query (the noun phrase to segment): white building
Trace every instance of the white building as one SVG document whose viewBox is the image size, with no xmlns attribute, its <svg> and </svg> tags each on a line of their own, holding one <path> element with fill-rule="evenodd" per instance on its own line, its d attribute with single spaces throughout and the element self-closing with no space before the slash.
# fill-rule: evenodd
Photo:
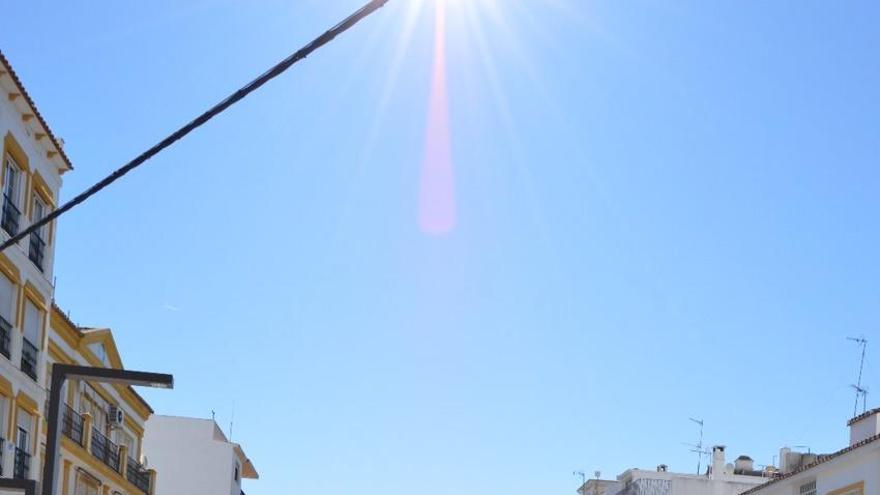
<svg viewBox="0 0 880 495">
<path fill-rule="evenodd" d="M 55 237 L 53 224 L 0 254 L 0 447 L 0 476 L 30 479 L 37 479 L 40 467 L 41 436 L 44 429 L 41 413 L 46 394 L 42 384 L 46 375 L 48 338 L 48 322 L 54 291 L 52 284 Z M 5 56 L 0 52 L 0 195 L 0 241 L 5 241 L 44 216 L 55 207 L 62 181 L 61 175 L 72 168 L 61 147 L 61 142 L 55 138 Z"/>
<path fill-rule="evenodd" d="M 780 457 L 781 463 L 779 475 L 767 483 L 747 491 L 742 495 L 873 495 L 880 494 L 880 409 L 874 409 L 849 421 L 850 435 L 849 446 L 832 454 L 822 455 L 797 453 L 783 448 Z"/>
<path fill-rule="evenodd" d="M 258 479 L 258 474 L 239 444 L 230 442 L 214 420 L 155 415 L 148 420 L 144 440 L 144 450 L 146 458 L 152 467 L 163 474 L 157 480 L 156 495 L 174 495 L 178 494 L 197 495 L 243 495 L 242 479 Z"/>
<path fill-rule="evenodd" d="M 618 476 L 616 483 L 600 480 L 600 484 L 583 486 L 578 492 L 583 494 L 582 489 L 588 495 L 616 495 L 737 495 L 767 481 L 766 472 L 755 470 L 752 459 L 746 456 L 740 456 L 734 464 L 727 464 L 725 458 L 725 446 L 713 447 L 712 462 L 706 474 L 702 475 L 669 472 L 665 465 L 658 466 L 656 470 L 630 469 Z"/>
</svg>

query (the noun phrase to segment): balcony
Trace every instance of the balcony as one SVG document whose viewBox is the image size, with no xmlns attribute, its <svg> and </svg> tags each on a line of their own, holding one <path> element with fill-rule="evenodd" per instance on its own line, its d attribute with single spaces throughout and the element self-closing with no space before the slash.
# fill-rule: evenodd
<svg viewBox="0 0 880 495">
<path fill-rule="evenodd" d="M 15 451 L 14 467 L 13 478 L 18 479 L 28 479 L 31 455 L 17 447 L 16 446 Z"/>
<path fill-rule="evenodd" d="M 10 358 L 10 336 L 12 328 L 11 324 L 2 317 L 0 317 L 0 354 L 4 355 L 7 359 Z"/>
<path fill-rule="evenodd" d="M 96 429 L 92 428 L 92 432 L 91 451 L 92 455 L 101 461 L 116 472 L 120 472 L 120 465 L 119 450 L 118 446 Z"/>
<path fill-rule="evenodd" d="M 29 258 L 40 271 L 43 272 L 43 265 L 46 243 L 38 233 L 36 232 L 30 234 L 29 249 Z"/>
<path fill-rule="evenodd" d="M 129 482 L 130 482 L 140 490 L 146 494 L 150 494 L 150 476 L 149 474 L 140 463 L 139 463 L 130 457 L 128 459 L 126 476 Z"/>
<path fill-rule="evenodd" d="M 19 230 L 19 223 L 21 215 L 20 211 L 10 197 L 4 194 L 3 200 L 2 219 L 0 219 L 0 225 L 11 237 L 17 234 Z"/>
<path fill-rule="evenodd" d="M 36 381 L 37 378 L 37 362 L 38 348 L 26 338 L 23 338 L 21 361 L 20 370 Z"/>
<path fill-rule="evenodd" d="M 62 425 L 62 430 L 63 434 L 79 445 L 84 447 L 84 420 L 82 416 L 75 411 L 68 405 L 64 404 L 63 406 Z"/>
</svg>

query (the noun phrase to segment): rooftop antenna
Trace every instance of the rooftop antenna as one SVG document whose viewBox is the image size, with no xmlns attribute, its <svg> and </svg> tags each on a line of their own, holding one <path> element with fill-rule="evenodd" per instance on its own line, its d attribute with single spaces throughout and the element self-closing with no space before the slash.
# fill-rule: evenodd
<svg viewBox="0 0 880 495">
<path fill-rule="evenodd" d="M 579 493 L 582 493 L 582 495 L 588 495 L 584 492 L 586 492 L 586 472 L 577 470 L 572 472 L 573 477 L 574 476 L 580 476 L 582 481 L 582 485 L 581 486 L 578 490 Z"/>
<path fill-rule="evenodd" d="M 856 385 L 850 385 L 855 390 L 856 394 L 856 409 L 854 412 L 854 417 L 857 410 L 858 399 L 860 395 L 863 402 L 863 413 L 867 412 L 866 398 L 867 400 L 868 391 L 867 389 Z"/>
<path fill-rule="evenodd" d="M 235 403 L 233 400 L 232 405 L 231 418 L 230 422 L 229 431 L 229 441 L 232 442 L 233 440 L 233 431 L 234 421 L 235 407 Z"/>
<path fill-rule="evenodd" d="M 690 421 L 698 425 L 699 425 L 699 440 L 697 444 L 685 444 L 693 448 L 690 451 L 698 454 L 697 476 L 701 474 L 702 459 L 704 455 L 708 454 L 704 449 L 703 443 L 704 437 L 704 421 L 701 419 L 689 418 Z"/>
<path fill-rule="evenodd" d="M 862 336 L 857 338 L 851 337 L 847 337 L 847 340 L 854 342 L 861 348 L 861 354 L 857 383 L 851 386 L 855 389 L 855 400 L 853 416 L 854 417 L 858 415 L 858 404 L 860 396 L 863 398 L 863 412 L 867 412 L 866 403 L 867 390 L 862 387 L 862 380 L 867 342 L 866 337 Z"/>
</svg>

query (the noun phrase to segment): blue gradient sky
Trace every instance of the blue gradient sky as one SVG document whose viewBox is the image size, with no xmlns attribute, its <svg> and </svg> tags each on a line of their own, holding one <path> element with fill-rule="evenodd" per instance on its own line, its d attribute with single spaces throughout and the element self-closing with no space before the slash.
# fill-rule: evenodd
<svg viewBox="0 0 880 495">
<path fill-rule="evenodd" d="M 235 433 L 263 476 L 245 487 L 249 494 L 572 494 L 575 468 L 612 475 L 632 466 L 693 470 L 696 459 L 681 443 L 697 440 L 689 415 L 706 419 L 706 443 L 722 443 L 765 464 L 786 443 L 826 451 L 844 447 L 858 352 L 844 336 L 864 334 L 870 339 L 866 384 L 877 391 L 880 224 L 880 78 L 878 2 L 761 2 L 526 0 L 474 0 L 449 12 L 448 85 L 459 224 L 448 236 L 426 236 L 417 226 L 417 196 L 431 73 L 433 9 L 422 9 L 404 46 L 410 1 L 395 0 L 370 20 L 62 220 L 57 255 L 58 301 L 79 324 L 113 327 L 127 367 L 175 373 L 176 390 L 144 392 L 159 413 L 209 417 L 213 408 L 225 427 L 235 406 Z M 93 2 L 12 2 L 4 6 L 0 43 L 78 168 L 65 177 L 65 198 L 77 193 L 353 10 L 361 0 Z"/>
</svg>

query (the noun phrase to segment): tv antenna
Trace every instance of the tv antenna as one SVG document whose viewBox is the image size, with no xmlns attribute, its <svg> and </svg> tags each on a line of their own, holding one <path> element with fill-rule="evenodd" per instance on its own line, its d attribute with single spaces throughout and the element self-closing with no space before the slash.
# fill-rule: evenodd
<svg viewBox="0 0 880 495">
<path fill-rule="evenodd" d="M 582 485 L 578 491 L 582 493 L 582 495 L 587 495 L 586 492 L 586 473 L 583 471 L 577 471 L 577 470 L 572 472 L 573 477 L 574 476 L 580 476 L 582 481 Z"/>
<path fill-rule="evenodd" d="M 863 412 L 867 411 L 866 403 L 867 391 L 862 385 L 862 381 L 863 373 L 867 342 L 868 342 L 864 336 L 856 338 L 852 337 L 847 337 L 847 340 L 854 342 L 861 348 L 861 353 L 857 383 L 851 387 L 855 389 L 855 400 L 853 417 L 857 416 L 858 404 L 860 396 L 863 400 Z"/>
<path fill-rule="evenodd" d="M 691 452 L 699 454 L 698 455 L 697 476 L 701 473 L 702 460 L 703 456 L 710 454 L 704 448 L 703 442 L 704 440 L 704 421 L 701 419 L 689 418 L 690 421 L 698 425 L 699 425 L 699 441 L 695 444 L 690 444 L 686 443 L 687 446 L 692 447 Z"/>
</svg>

